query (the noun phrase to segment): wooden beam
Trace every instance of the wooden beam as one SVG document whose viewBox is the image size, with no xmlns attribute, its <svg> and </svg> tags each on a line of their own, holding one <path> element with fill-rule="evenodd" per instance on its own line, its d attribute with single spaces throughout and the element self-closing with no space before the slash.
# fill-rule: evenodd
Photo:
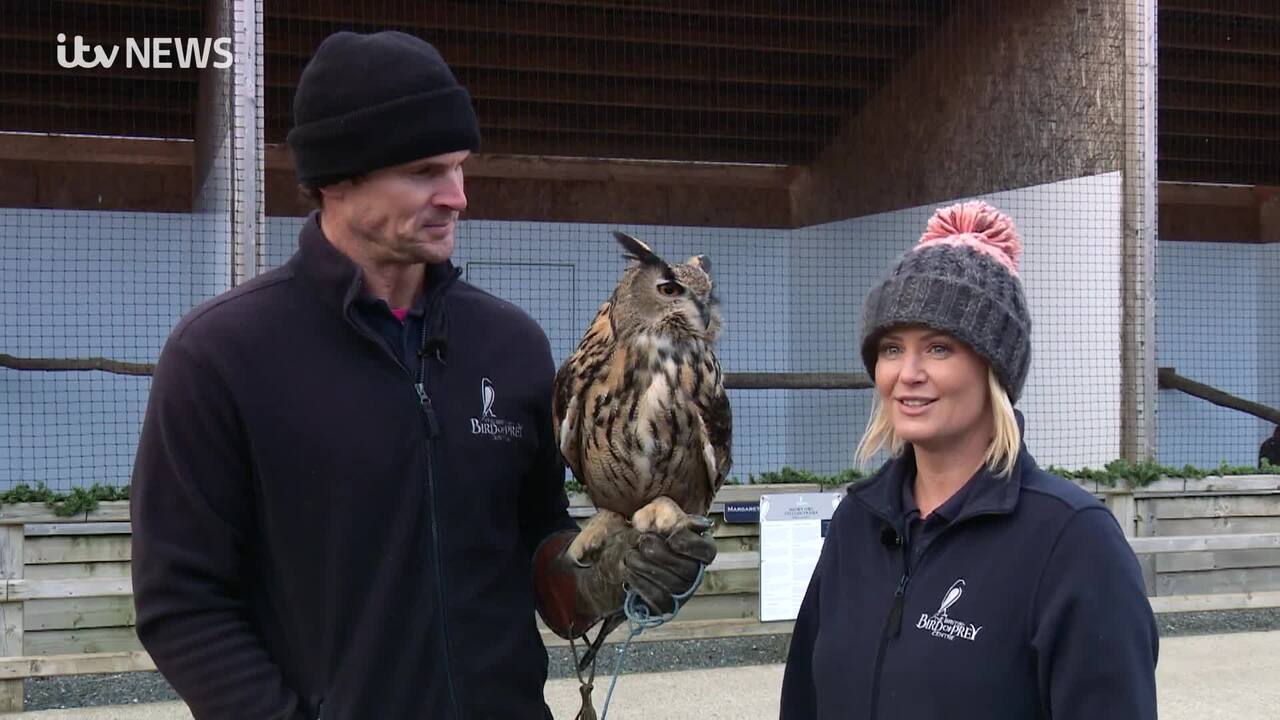
<svg viewBox="0 0 1280 720">
<path fill-rule="evenodd" d="M 145 651 L 98 653 L 79 653 L 59 655 L 0 657 L 0 679 L 19 679 L 33 677 L 48 677 L 68 675 L 154 671 L 156 667 L 153 661 Z"/>
<path fill-rule="evenodd" d="M 898 27 L 930 27 L 938 21 L 942 10 L 938 4 L 916 5 L 905 8 L 893 2 L 832 3 L 821 0 L 790 0 L 786 3 L 761 3 L 757 0 L 684 0 L 678 4 L 657 0 L 519 0 L 519 5 L 584 7 L 728 19 L 737 18 L 755 18 L 771 20 L 843 25 L 847 24 Z M 118 6 L 164 10 L 200 11 L 203 0 L 75 0 L 78 5 L 113 7 Z M 268 6 L 266 15 L 273 15 L 272 7 Z"/>
<path fill-rule="evenodd" d="M 885 76 L 891 65 L 885 60 L 845 60 L 837 62 L 822 56 L 788 56 L 730 49 L 708 50 L 686 47 L 671 47 L 659 52 L 646 46 L 595 41 L 530 38 L 506 42 L 484 33 L 451 32 L 432 40 L 451 67 L 461 74 L 470 69 L 523 70 L 581 76 L 602 76 L 614 79 L 633 78 L 849 89 L 873 89 Z M 310 55 L 319 39 L 303 41 L 287 37 L 267 26 L 267 65 L 303 61 Z"/>
<path fill-rule="evenodd" d="M 1167 48 L 1161 50 L 1158 71 L 1160 80 L 1176 80 L 1180 81 L 1274 88 L 1280 87 L 1280 70 L 1274 61 L 1219 56 L 1207 57 L 1201 52 L 1187 52 Z"/>
<path fill-rule="evenodd" d="M 432 39 L 460 79 L 478 71 L 516 72 L 535 86 L 540 73 L 570 78 L 625 78 L 636 81 L 709 83 L 718 88 L 733 88 L 759 92 L 758 86 L 789 88 L 794 92 L 833 91 L 870 91 L 879 86 L 893 65 L 885 60 L 853 59 L 832 60 L 819 56 L 772 56 L 725 49 L 670 48 L 661 52 L 635 45 L 619 45 L 602 42 L 528 38 L 517 41 L 502 41 L 484 33 L 453 33 Z M 114 79 L 147 86 L 151 83 L 197 82 L 199 69 L 127 69 L 118 63 L 110 67 L 63 69 L 50 59 L 52 50 L 45 34 L 0 28 L 0 43 L 6 50 L 0 57 L 0 74 L 79 79 Z M 321 38 L 292 39 L 286 30 L 268 35 L 263 79 L 268 87 L 294 88 L 302 69 Z"/>
<path fill-rule="evenodd" d="M 158 37 L 181 38 L 204 37 L 201 25 L 202 13 L 164 3 L 148 7 L 136 6 L 132 3 L 99 3 L 96 7 L 82 2 L 58 2 L 54 8 L 27 15 L 7 13 L 5 26 L 0 29 L 0 39 L 42 42 L 46 50 L 49 64 L 54 65 L 57 32 L 65 32 L 69 39 L 77 35 L 81 36 L 87 44 L 116 45 L 122 47 L 116 61 L 123 66 L 126 38 Z M 41 3 L 47 6 L 53 3 Z"/>
<path fill-rule="evenodd" d="M 1173 110 L 1249 115 L 1280 116 L 1280 92 L 1266 91 L 1256 91 L 1242 92 L 1223 87 L 1205 87 L 1177 81 L 1162 81 L 1160 83 L 1159 106 L 1161 112 Z"/>
<path fill-rule="evenodd" d="M 1247 185 L 1280 185 L 1280 167 L 1273 163 L 1261 162 L 1254 164 L 1228 164 L 1204 162 L 1189 160 L 1175 160 L 1161 159 L 1159 169 L 1161 182 L 1212 183 Z"/>
<path fill-rule="evenodd" d="M 125 7 L 137 9 L 172 11 L 198 13 L 203 11 L 206 0 L 74 0 L 75 4 L 83 6 L 118 7 Z"/>
<path fill-rule="evenodd" d="M 875 386 L 865 373 L 735 373 L 725 373 L 724 382 L 726 389 L 782 390 L 828 389 L 869 389 Z"/>
<path fill-rule="evenodd" d="M 85 514 L 68 517 L 60 517 L 42 503 L 17 503 L 0 505 L 0 525 L 24 525 L 30 523 L 61 523 L 126 521 L 130 519 L 130 502 L 125 501 L 102 501 L 96 510 Z"/>
<path fill-rule="evenodd" d="M 689 184 L 712 184 L 725 186 L 786 189 L 795 171 L 787 166 L 740 164 L 689 163 L 667 161 L 582 159 L 480 153 L 471 157 L 464 166 L 467 177 L 549 180 L 581 180 L 632 183 Z M 71 162 L 186 166 L 191 164 L 193 143 L 188 140 L 176 140 L 0 133 L 0 160 L 41 160 L 51 162 Z M 285 144 L 268 145 L 265 153 L 267 170 L 293 170 L 293 164 Z"/>
<path fill-rule="evenodd" d="M 815 143 L 787 142 L 743 139 L 735 140 L 672 137 L 658 143 L 652 138 L 639 138 L 626 135 L 600 136 L 587 136 L 571 133 L 510 130 L 485 127 L 483 131 L 483 147 L 488 153 L 590 158 L 614 158 L 729 163 L 792 164 L 809 159 L 817 149 Z M 279 141 L 278 137 L 269 140 Z"/>
<path fill-rule="evenodd" d="M 1280 144 L 1254 140 L 1211 137 L 1193 137 L 1162 135 L 1158 140 L 1159 156 L 1162 162 L 1167 161 L 1190 160 L 1194 161 L 1244 165 L 1273 163 L 1280 162 Z"/>
<path fill-rule="evenodd" d="M 1194 536 L 1144 537 L 1129 538 L 1129 544 L 1136 554 L 1158 554 L 1190 552 L 1280 548 L 1280 533 L 1264 533 L 1262 534 L 1237 534 Z"/>
<path fill-rule="evenodd" d="M 491 205 L 496 217 L 540 219 L 599 218 L 622 221 L 634 210 L 630 199 L 653 199 L 636 188 L 667 188 L 661 206 L 690 220 L 718 216 L 729 225 L 787 227 L 790 221 L 787 212 L 767 220 L 761 212 L 732 211 L 727 198 L 745 197 L 734 189 L 759 189 L 770 199 L 787 188 L 800 169 L 781 165 L 676 162 L 506 155 L 485 152 L 467 162 L 468 188 L 479 203 Z M 137 209 L 152 208 L 189 212 L 189 189 L 180 188 L 189 178 L 193 144 L 190 140 L 172 140 L 0 133 L 0 162 L 13 169 L 0 195 L 0 204 L 11 207 L 47 207 Z M 1275 241 L 1275 228 L 1267 235 L 1259 218 L 1263 203 L 1276 204 L 1277 188 L 1253 188 L 1167 182 L 1160 183 L 1160 236 L 1162 240 L 1249 242 Z M 286 147 L 272 144 L 266 152 L 269 215 L 303 215 L 311 209 L 296 193 L 296 181 Z M 156 171 L 178 173 L 167 192 L 175 201 L 161 205 L 138 194 L 118 195 L 125 189 L 154 188 Z M 513 187 L 524 200 L 501 209 L 483 197 L 483 179 L 510 181 L 487 188 L 497 194 Z M 571 187 L 593 189 L 571 207 L 546 200 L 561 183 L 587 183 Z M 702 195 L 710 210 L 672 204 L 669 196 L 681 193 L 682 186 Z M 752 196 L 749 204 L 772 209 L 774 201 Z M 1184 164 L 1161 164 L 1165 175 Z M 539 207 L 560 213 L 539 218 Z M 618 187 L 618 197 L 610 197 L 603 187 Z"/>
<path fill-rule="evenodd" d="M 1159 41 L 1161 49 L 1197 50 L 1232 55 L 1276 57 L 1280 55 L 1280 44 L 1273 33 L 1237 27 L 1233 24 L 1177 19 L 1161 23 Z"/>
<path fill-rule="evenodd" d="M 1150 597 L 1149 601 L 1154 612 L 1159 613 L 1217 611 L 1280 607 L 1280 591 L 1250 593 L 1224 593 L 1184 596 L 1164 596 Z"/>
<path fill-rule="evenodd" d="M 485 152 L 473 155 L 464 164 L 466 179 L 487 178 L 554 181 L 585 181 L 679 185 L 709 184 L 728 187 L 786 189 L 794 173 L 788 166 L 718 163 L 688 163 L 675 161 L 577 158 L 494 154 Z M 293 172 L 294 166 L 286 145 L 268 145 L 265 155 L 267 170 Z"/>
<path fill-rule="evenodd" d="M 1167 241 L 1226 242 L 1246 243 L 1280 242 L 1280 225 L 1276 217 L 1276 208 L 1280 207 L 1280 187 L 1200 184 L 1162 182 L 1159 187 L 1160 219 L 1160 239 Z"/>
<path fill-rule="evenodd" d="M 61 372 L 70 371 L 101 371 L 109 373 L 136 376 L 150 376 L 154 370 L 154 364 L 125 362 L 98 357 L 79 359 L 57 358 L 35 358 L 19 357 L 0 352 L 0 368 L 27 371 Z"/>
<path fill-rule="evenodd" d="M 456 73 L 474 99 L 545 102 L 568 105 L 625 107 L 802 116 L 808 115 L 842 117 L 855 113 L 867 94 L 865 89 L 812 88 L 799 85 L 778 86 L 754 84 L 737 85 L 718 81 L 688 81 L 634 78 L 625 83 L 599 82 L 584 76 L 490 68 L 460 69 Z M 0 75 L 24 78 L 32 87 L 24 94 L 30 98 L 25 104 L 48 104 L 41 98 L 46 88 L 71 97 L 78 91 L 67 89 L 73 81 L 86 87 L 90 95 L 80 95 L 79 105 L 115 105 L 133 98 L 168 98 L 162 110 L 189 112 L 196 92 L 196 75 L 184 72 L 178 78 L 143 78 L 121 70 L 77 70 L 75 74 L 0 57 Z M 266 109 L 276 116 L 290 117 L 299 70 L 275 63 L 266 68 Z M 25 96 L 14 86 L 7 90 L 15 99 Z M 29 78 L 36 78 L 44 78 L 37 87 Z"/>
<path fill-rule="evenodd" d="M 720 81 L 671 81 L 663 79 L 633 79 L 625 83 L 598 82 L 568 75 L 476 69 L 461 69 L 457 75 L 475 100 L 531 101 L 575 105 L 778 115 L 843 117 L 854 113 L 867 94 L 862 88 L 849 90 L 812 88 L 796 86 L 734 85 Z M 293 88 L 289 85 L 287 94 L 291 103 Z"/>
<path fill-rule="evenodd" d="M 193 143 L 189 140 L 55 135 L 0 132 L 0 160 L 91 163 L 102 163 L 116 165 L 151 165 L 189 167 L 193 159 Z"/>
<path fill-rule="evenodd" d="M 739 17 L 729 24 L 723 17 L 679 16 L 663 13 L 637 13 L 622 7 L 607 9 L 583 5 L 507 3 L 503 8 L 483 8 L 458 0 L 434 0 L 430 3 L 384 4 L 374 13 L 343 0 L 273 0 L 264 18 L 269 29 L 299 37 L 316 36 L 331 26 L 374 25 L 400 28 L 430 37 L 433 33 L 448 35 L 460 32 L 497 34 L 505 42 L 521 43 L 517 38 L 546 38 L 601 41 L 614 45 L 637 44 L 656 46 L 745 50 L 752 52 L 895 60 L 908 54 L 912 35 L 895 27 L 827 26 L 816 32 L 814 26 L 780 20 Z M 666 51 L 649 48 L 648 53 Z M 485 46 L 493 48 L 492 39 Z"/>
<path fill-rule="evenodd" d="M 191 180 L 191 166 L 153 165 L 113 165 L 108 163 L 23 161 L 0 160 L 0 176 L 6 179 L 0 183 L 0 207 L 35 209 L 65 209 L 161 212 L 190 212 L 192 208 L 190 188 Z"/>
<path fill-rule="evenodd" d="M 31 523 L 24 526 L 25 537 L 63 536 L 72 535 L 114 535 L 131 534 L 131 522 L 74 522 L 72 523 Z"/>
<path fill-rule="evenodd" d="M 1280 116 L 1274 119 L 1260 116 L 1216 115 L 1194 112 L 1169 110 L 1162 113 L 1159 122 L 1159 135 L 1164 136 L 1175 136 L 1253 140 L 1280 143 Z"/>
<path fill-rule="evenodd" d="M 788 164 L 809 158 L 821 147 L 823 134 L 797 129 L 789 133 L 772 132 L 769 122 L 726 118 L 721 125 L 709 124 L 704 130 L 697 124 L 697 113 L 671 115 L 663 120 L 656 112 L 648 116 L 655 126 L 647 126 L 640 116 L 629 118 L 623 113 L 613 114 L 613 125 L 583 126 L 590 118 L 578 112 L 579 126 L 572 124 L 573 111 L 550 108 L 529 116 L 480 114 L 485 146 L 500 154 L 548 155 Z M 80 109 L 73 113 L 51 113 L 32 108 L 4 106 L 0 108 L 0 127 L 19 132 L 72 134 L 85 133 L 136 137 L 191 138 L 194 132 L 192 115 L 168 115 L 120 110 Z M 280 142 L 286 129 L 277 123 L 268 127 L 267 142 Z M 507 110 L 518 112 L 513 105 Z"/>
<path fill-rule="evenodd" d="M 1256 210 L 1262 201 L 1276 192 L 1280 192 L 1280 188 L 1260 188 L 1241 186 L 1162 182 L 1159 186 L 1159 200 L 1162 205 L 1166 203 L 1182 205 L 1199 206 L 1203 208 L 1241 208 Z"/>
<path fill-rule="evenodd" d="M 576 222 L 630 222 L 696 226 L 790 227 L 789 187 L 792 170 L 779 165 L 541 157 L 484 152 L 467 161 L 469 219 L 517 219 Z M 188 140 L 172 140 L 0 133 L 0 168 L 12 168 L 8 175 L 13 181 L 0 186 L 0 207 L 191 211 L 191 169 L 194 144 Z M 292 162 L 284 145 L 271 145 L 266 154 L 268 215 L 305 215 L 311 208 L 298 194 Z M 48 361 L 34 363 L 46 369 L 120 369 L 104 365 L 105 360 L 88 358 L 51 368 Z M 4 358 L 6 363 L 30 365 L 30 359 Z M 486 138 L 486 149 L 500 147 Z"/>
<path fill-rule="evenodd" d="M 687 0 L 677 3 L 655 0 L 520 0 L 520 4 L 540 6 L 576 6 L 715 18 L 727 21 L 737 18 L 754 18 L 775 21 L 797 21 L 814 24 L 845 24 L 918 28 L 931 27 L 939 21 L 941 13 L 938 5 L 913 5 L 903 8 L 900 3 L 834 3 L 811 0 L 789 0 L 785 3 L 761 3 L 756 0 Z"/>
<path fill-rule="evenodd" d="M 131 578 L 78 578 L 66 580 L 9 579 L 0 581 L 3 586 L 4 597 L 7 602 L 78 597 L 100 597 L 132 595 Z"/>
<path fill-rule="evenodd" d="M 1280 7 L 1272 0 L 1160 0 L 1159 7 L 1161 14 L 1184 13 L 1205 16 L 1270 20 L 1280 20 Z"/>
<path fill-rule="evenodd" d="M 50 112 L 46 109 L 4 105 L 0 105 L 0 128 L 8 132 L 79 134 L 164 138 L 191 138 L 193 134 L 193 116 L 189 114 L 161 114 L 146 112 L 134 112 L 123 106 L 116 108 L 79 108 L 69 112 Z"/>
<path fill-rule="evenodd" d="M 471 157 L 465 167 L 469 205 L 465 219 L 525 220 L 575 222 L 626 222 L 669 225 L 767 227 L 790 227 L 789 168 L 776 166 L 494 155 L 486 153 Z M 268 214 L 299 216 L 308 213 L 312 207 L 297 194 L 294 171 L 286 147 L 273 145 L 267 152 Z"/>
<path fill-rule="evenodd" d="M 798 86 L 736 85 L 730 83 L 636 78 L 617 83 L 594 78 L 559 74 L 488 69 L 459 69 L 457 75 L 475 101 L 509 101 L 547 103 L 579 107 L 635 108 L 651 110 L 754 114 L 798 118 L 813 116 L 840 118 L 854 114 L 868 95 L 865 91 L 813 88 Z M 265 101 L 268 113 L 278 117 L 290 118 L 296 76 L 282 82 L 272 76 L 282 74 L 268 72 L 268 85 Z"/>
<path fill-rule="evenodd" d="M 11 108 L 19 107 L 32 109 L 36 112 L 51 115 L 67 112 L 78 114 L 82 109 L 98 108 L 127 108 L 128 112 L 145 114 L 149 116 L 174 116 L 179 118 L 192 115 L 191 97 L 171 96 L 163 97 L 151 92 L 135 92 L 141 88 L 134 87 L 134 92 L 129 93 L 112 90 L 75 88 L 51 88 L 46 86 L 32 89 L 20 89 L 12 87 L 0 87 L 0 106 Z"/>
<path fill-rule="evenodd" d="M 474 103 L 483 134 L 494 129 L 589 135 L 619 135 L 631 138 L 674 138 L 741 139 L 765 143 L 788 142 L 816 145 L 824 143 L 837 129 L 837 119 L 830 117 L 799 117 L 631 108 L 589 108 L 540 103 L 479 100 Z"/>
<path fill-rule="evenodd" d="M 1180 375 L 1172 368 L 1160 368 L 1158 372 L 1160 388 L 1178 390 L 1202 399 L 1219 406 L 1245 413 L 1274 424 L 1280 424 L 1280 410 L 1236 396 L 1208 385 L 1200 383 Z"/>
<path fill-rule="evenodd" d="M 694 163 L 662 161 L 555 158 L 482 153 L 469 158 L 464 167 L 467 178 L 492 178 L 560 181 L 585 181 L 675 185 L 712 185 L 728 187 L 786 190 L 794 171 L 786 166 L 739 164 Z M 276 146 L 274 162 L 279 166 L 289 162 L 287 158 L 279 159 L 283 148 Z"/>
<path fill-rule="evenodd" d="M 138 85 L 144 85 L 156 82 L 196 82 L 200 70 L 175 67 L 171 69 L 129 69 L 118 61 L 109 68 L 101 66 L 89 68 L 64 69 L 52 60 L 54 49 L 45 33 L 36 34 L 0 28 L 0 45 L 6 51 L 0 55 L 0 74 L 80 80 L 99 78 L 121 80 Z"/>
</svg>

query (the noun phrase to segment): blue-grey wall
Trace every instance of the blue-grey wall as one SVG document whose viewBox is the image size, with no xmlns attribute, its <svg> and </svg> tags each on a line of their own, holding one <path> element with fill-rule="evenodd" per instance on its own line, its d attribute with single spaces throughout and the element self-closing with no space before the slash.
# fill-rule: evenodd
<svg viewBox="0 0 1280 720">
<path fill-rule="evenodd" d="M 210 215 L 8 210 L 0 209 L 0 351 L 22 357 L 79 358 L 98 357 L 137 362 L 152 361 L 172 326 L 192 305 L 229 287 L 230 267 L 223 226 Z M 150 379 L 95 372 L 24 372 L 0 369 L 0 489 L 21 482 L 46 481 L 52 487 L 127 480 Z"/>
<path fill-rule="evenodd" d="M 1160 244 L 1157 260 L 1157 327 L 1158 365 L 1174 368 L 1182 375 L 1249 399 L 1280 408 L 1280 280 L 1280 245 L 1176 242 Z M 1256 463 L 1259 446 L 1275 426 L 1174 390 L 1161 390 L 1158 395 L 1158 461 L 1168 465 L 1229 463 L 1239 465 Z"/>
<path fill-rule="evenodd" d="M 1013 216 L 1024 242 L 1021 274 L 1033 320 L 1033 366 L 1018 407 L 1027 417 L 1029 447 L 1042 463 L 1068 467 L 1097 466 L 1117 457 L 1119 450 L 1120 175 L 1113 173 L 988 195 L 982 198 Z M 792 369 L 806 371 L 862 371 L 858 348 L 863 298 L 897 257 L 917 242 L 936 206 L 929 205 L 796 230 L 790 240 Z M 825 472 L 849 466 L 871 405 L 871 391 L 790 394 L 791 456 Z"/>
<path fill-rule="evenodd" d="M 231 272 L 226 226 L 217 215 L 0 210 L 0 352 L 26 356 L 153 360 L 172 325 L 194 304 L 227 288 Z M 992 195 L 989 199 L 1014 215 L 1027 242 L 1022 274 L 1035 319 L 1033 369 L 1020 407 L 1028 415 L 1031 447 L 1043 463 L 1095 466 L 1118 455 L 1119 177 L 1107 175 Z M 860 371 L 856 348 L 861 299 L 886 267 L 918 237 L 932 206 L 791 231 L 624 226 L 670 258 L 709 254 L 727 318 L 719 355 L 727 371 Z M 1280 406 L 1280 245 L 1161 243 L 1158 252 L 1158 361 L 1196 379 Z M 126 482 L 149 381 L 95 372 L 41 373 L 0 370 L 0 487 L 43 479 L 55 488 L 96 482 Z M 546 328 L 558 363 L 567 356 L 624 265 L 606 225 L 472 221 L 460 226 L 457 259 L 471 281 L 522 306 Z M 826 392 L 734 391 L 736 478 L 788 464 L 824 472 L 848 467 L 869 406 L 870 391 Z M 1159 460 L 1168 463 L 1252 462 L 1269 425 L 1163 390 L 1159 396 Z M 268 267 L 282 263 L 294 250 L 301 218 L 268 218 L 266 232 Z"/>
</svg>

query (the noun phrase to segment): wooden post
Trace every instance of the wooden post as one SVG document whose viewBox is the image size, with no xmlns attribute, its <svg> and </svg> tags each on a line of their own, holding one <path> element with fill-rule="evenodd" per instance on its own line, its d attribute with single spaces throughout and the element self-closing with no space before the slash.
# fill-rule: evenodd
<svg viewBox="0 0 1280 720">
<path fill-rule="evenodd" d="M 265 258 L 265 247 L 262 236 L 265 224 L 264 188 L 265 184 L 264 145 L 265 132 L 263 64 L 263 15 L 262 0 L 228 0 L 232 18 L 231 28 L 234 40 L 234 53 L 232 103 L 230 134 L 234 178 L 232 182 L 232 207 L 235 244 L 233 261 L 236 285 L 255 276 L 262 270 Z"/>
<path fill-rule="evenodd" d="M 1154 537 L 1156 529 L 1156 507 L 1159 499 L 1149 498 L 1134 499 L 1135 524 L 1133 537 Z M 1157 564 L 1158 560 L 1156 554 L 1144 554 L 1138 556 L 1139 565 L 1142 573 L 1146 592 L 1149 597 L 1157 594 L 1156 578 Z"/>
<path fill-rule="evenodd" d="M 1108 494 L 1106 504 L 1116 518 L 1126 538 L 1132 538 L 1136 536 L 1137 520 L 1138 520 L 1136 499 L 1131 491 Z"/>
<path fill-rule="evenodd" d="M 1125 96 L 1123 188 L 1122 295 L 1121 354 L 1122 374 L 1121 397 L 1121 456 L 1132 461 L 1154 459 L 1156 441 L 1155 410 L 1157 385 L 1155 330 L 1156 151 L 1155 122 L 1156 110 L 1156 0 L 1128 0 L 1124 3 L 1125 23 Z"/>
<path fill-rule="evenodd" d="M 0 602 L 0 657 L 19 657 L 25 655 L 23 645 L 24 623 L 24 602 Z M 0 526 L 0 579 L 21 579 L 24 575 L 24 524 Z M 24 679 L 0 680 L 0 711 L 22 711 L 24 701 Z"/>
</svg>

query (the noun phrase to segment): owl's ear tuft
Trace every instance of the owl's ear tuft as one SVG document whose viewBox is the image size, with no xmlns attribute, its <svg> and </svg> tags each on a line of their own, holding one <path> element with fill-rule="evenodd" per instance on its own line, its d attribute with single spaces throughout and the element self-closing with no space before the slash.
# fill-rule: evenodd
<svg viewBox="0 0 1280 720">
<path fill-rule="evenodd" d="M 710 277 L 711 271 L 711 262 L 708 256 L 704 254 L 700 254 L 690 258 L 686 263 L 687 264 L 696 267 L 700 269 Z"/>
<path fill-rule="evenodd" d="M 613 235 L 626 252 L 626 256 L 647 265 L 665 265 L 664 261 L 646 244 L 640 240 L 626 233 L 614 230 Z"/>
</svg>

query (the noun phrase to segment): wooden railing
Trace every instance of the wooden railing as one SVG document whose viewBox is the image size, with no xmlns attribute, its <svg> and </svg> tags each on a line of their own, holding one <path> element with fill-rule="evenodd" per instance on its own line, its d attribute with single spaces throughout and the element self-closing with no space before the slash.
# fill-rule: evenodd
<svg viewBox="0 0 1280 720">
<path fill-rule="evenodd" d="M 136 638 L 129 572 L 130 542 L 127 502 L 108 502 L 94 512 L 74 518 L 57 518 L 41 505 L 0 506 L 0 627 L 0 711 L 22 709 L 23 679 L 32 677 L 153 670 L 154 665 Z M 1114 512 L 1140 559 L 1153 608 L 1158 612 L 1280 607 L 1280 475 L 1194 480 L 1164 480 L 1135 492 L 1086 485 Z M 791 633 L 792 622 L 759 622 L 759 525 L 717 523 L 714 533 L 719 553 L 701 588 L 675 621 L 640 634 L 638 641 Z M 718 518 L 726 502 L 752 501 L 762 493 L 819 492 L 816 485 L 726 486 L 717 497 L 711 515 Z M 582 522 L 594 512 L 585 496 L 573 496 L 571 513 Z M 543 638 L 550 647 L 565 644 L 543 627 Z"/>
</svg>

